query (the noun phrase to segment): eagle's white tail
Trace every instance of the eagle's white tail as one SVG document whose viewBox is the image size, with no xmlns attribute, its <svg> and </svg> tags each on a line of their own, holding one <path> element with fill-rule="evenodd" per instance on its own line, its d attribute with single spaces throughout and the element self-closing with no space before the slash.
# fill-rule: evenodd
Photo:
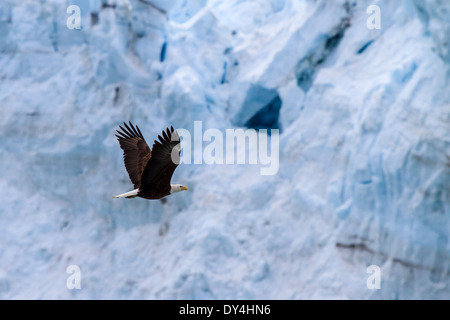
<svg viewBox="0 0 450 320">
<path fill-rule="evenodd" d="M 115 198 L 134 198 L 138 195 L 139 189 L 135 189 L 135 190 L 127 192 L 127 193 L 122 194 L 114 196 L 112 197 Z"/>
</svg>

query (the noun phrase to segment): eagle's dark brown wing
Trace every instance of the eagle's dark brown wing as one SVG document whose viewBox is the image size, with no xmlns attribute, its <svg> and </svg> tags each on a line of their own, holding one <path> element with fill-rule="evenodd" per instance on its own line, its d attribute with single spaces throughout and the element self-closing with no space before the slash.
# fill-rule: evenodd
<svg viewBox="0 0 450 320">
<path fill-rule="evenodd" d="M 124 163 L 130 179 L 134 185 L 135 190 L 141 186 L 141 180 L 144 169 L 148 162 L 152 158 L 152 153 L 141 132 L 137 125 L 136 127 L 129 121 L 129 126 L 124 122 L 124 127 L 120 126 L 122 131 L 117 131 L 117 136 L 120 146 L 124 152 Z"/>
<path fill-rule="evenodd" d="M 162 132 L 162 136 L 158 136 L 159 141 L 155 139 L 153 146 L 151 159 L 148 161 L 142 176 L 141 189 L 150 188 L 157 192 L 163 192 L 170 189 L 170 181 L 173 174 L 180 161 L 180 139 L 178 133 L 171 127 Z"/>
</svg>

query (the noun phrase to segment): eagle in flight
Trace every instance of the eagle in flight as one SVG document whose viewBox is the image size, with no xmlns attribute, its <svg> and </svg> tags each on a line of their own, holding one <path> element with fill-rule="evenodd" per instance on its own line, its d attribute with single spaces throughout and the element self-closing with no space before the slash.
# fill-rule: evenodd
<svg viewBox="0 0 450 320">
<path fill-rule="evenodd" d="M 117 130 L 116 136 L 124 153 L 124 163 L 130 179 L 134 186 L 134 190 L 113 197 L 116 198 L 131 198 L 140 197 L 146 199 L 160 199 L 166 196 L 179 191 L 188 190 L 186 186 L 178 184 L 172 185 L 170 183 L 173 174 L 179 163 L 181 149 L 179 135 L 172 127 L 162 131 L 162 135 L 158 136 L 159 141 L 155 140 L 151 151 L 138 126 L 134 126 L 130 121 L 129 126 L 124 122 L 124 127 L 119 126 L 122 131 Z"/>
</svg>

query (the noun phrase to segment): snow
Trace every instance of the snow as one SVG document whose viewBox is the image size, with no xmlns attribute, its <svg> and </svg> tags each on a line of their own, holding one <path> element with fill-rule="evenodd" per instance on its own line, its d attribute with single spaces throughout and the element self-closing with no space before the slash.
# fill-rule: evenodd
<svg viewBox="0 0 450 320">
<path fill-rule="evenodd" d="M 3 170 L 0 180 L 0 299 L 446 299 L 450 299 L 450 97 L 449 2 L 436 0 L 321 1 L 303 0 L 198 0 L 194 1 L 84 0 L 7 0 L 0 3 L 0 156 Z M 170 195 L 165 203 L 158 201 L 115 199 L 111 196 L 132 190 L 114 133 L 123 120 L 138 124 L 149 142 L 167 126 L 193 130 L 194 121 L 203 120 L 203 129 L 280 126 L 280 169 L 275 176 L 262 176 L 256 165 L 179 165 L 171 181 L 188 186 L 190 191 Z M 366 28 L 367 9 L 372 3 L 381 7 L 381 30 Z M 67 6 L 74 4 L 81 8 L 81 30 L 67 28 Z M 73 264 L 81 268 L 81 289 L 68 290 L 66 269 Z M 367 268 L 373 264 L 381 268 L 381 290 L 369 290 Z M 273 107 L 274 98 L 281 100 L 281 109 Z"/>
</svg>

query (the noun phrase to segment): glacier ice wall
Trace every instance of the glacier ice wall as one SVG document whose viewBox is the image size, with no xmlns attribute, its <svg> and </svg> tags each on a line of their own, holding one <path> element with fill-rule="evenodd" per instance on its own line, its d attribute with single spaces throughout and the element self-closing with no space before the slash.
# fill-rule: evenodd
<svg viewBox="0 0 450 320">
<path fill-rule="evenodd" d="M 450 299 L 450 99 L 449 2 L 434 0 L 372 1 L 252 0 L 160 0 L 45 0 L 1 1 L 0 7 L 0 159 L 4 169 L 0 181 L 0 298 L 83 299 L 297 299 L 320 298 L 343 299 Z M 276 176 L 261 176 L 256 166 L 181 165 L 172 180 L 188 185 L 191 191 L 169 197 L 166 202 L 140 200 L 118 201 L 110 196 L 131 189 L 113 133 L 119 123 L 129 120 L 138 124 L 149 141 L 167 125 L 192 130 L 194 120 L 202 120 L 204 128 L 277 127 L 281 129 L 280 171 Z M 68 290 L 66 267 L 77 264 L 81 270 L 81 290 Z M 378 265 L 381 271 L 381 289 L 371 291 L 367 286 L 367 266 Z M 381 30 L 367 28 L 368 7 L 374 3 L 381 8 Z M 67 28 L 68 6 L 77 4 L 81 11 L 81 30 Z"/>
</svg>

